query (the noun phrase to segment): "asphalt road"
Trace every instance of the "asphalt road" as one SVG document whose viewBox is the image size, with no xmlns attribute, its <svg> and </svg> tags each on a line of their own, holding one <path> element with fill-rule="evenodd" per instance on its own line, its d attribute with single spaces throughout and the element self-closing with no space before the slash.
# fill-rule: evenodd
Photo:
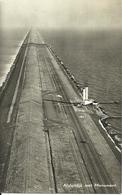
<svg viewBox="0 0 122 195">
<path fill-rule="evenodd" d="M 90 117 L 86 108 L 80 109 L 74 107 L 70 105 L 70 106 L 61 105 L 60 100 L 58 104 L 57 102 L 57 108 L 58 106 L 61 111 L 62 114 L 64 109 L 64 111 L 65 111 L 63 115 L 65 117 L 67 113 L 69 119 L 67 122 L 70 130 L 69 131 L 69 136 L 73 136 L 74 140 L 75 139 L 81 155 L 81 159 L 84 161 L 84 165 L 88 175 L 89 175 L 89 180 L 87 180 L 87 184 L 91 184 L 94 191 L 94 192 L 99 193 L 105 193 L 116 192 L 115 186 L 112 188 L 107 188 L 98 187 L 94 184 L 102 184 L 106 185 L 115 184 L 112 180 L 111 176 L 108 173 L 108 169 L 103 165 L 107 164 L 101 160 L 100 151 L 96 150 L 96 149 L 93 143 L 94 140 L 97 141 L 97 146 L 99 143 L 99 149 L 102 145 L 102 150 L 105 151 L 106 149 L 110 151 L 112 156 L 113 155 L 110 149 L 106 148 L 106 144 L 104 139 L 100 140 L 101 136 L 98 129 L 95 124 Z M 54 96 L 58 96 L 65 101 L 79 101 L 79 97 L 76 93 L 71 84 L 65 75 L 62 71 L 62 70 L 56 62 L 49 50 L 48 53 L 50 57 L 51 58 L 47 57 L 46 50 L 44 55 L 43 53 L 44 59 L 46 62 L 47 69 L 46 74 L 48 74 L 49 81 L 47 84 L 47 90 L 51 92 L 51 87 L 50 86 L 48 90 L 49 83 L 52 83 L 52 87 L 53 89 L 52 91 L 56 91 L 56 94 L 52 95 L 52 93 L 44 97 L 46 97 L 46 101 L 44 103 L 45 107 L 44 110 L 47 114 L 46 115 L 47 120 L 50 112 L 50 117 L 55 118 L 55 121 L 58 117 L 56 107 L 56 103 L 52 102 L 46 102 L 48 98 L 49 99 L 55 100 L 57 98 Z M 119 186 L 120 185 L 119 180 L 119 178 L 116 178 L 114 182 L 118 181 Z M 115 175 L 118 177 L 119 173 L 119 168 L 118 166 L 118 171 Z M 114 155 L 112 160 L 117 162 L 115 156 L 114 158 Z M 84 178 L 83 176 L 81 181 L 85 184 L 85 181 L 83 182 Z M 89 139 L 93 136 L 96 137 L 95 139 Z M 111 166 L 109 163 L 113 164 L 111 163 L 109 159 L 108 165 Z M 101 145 L 99 141 L 104 141 Z M 85 121 L 85 125 L 83 125 L 83 121 Z M 55 140 L 54 136 L 51 140 Z M 88 133 L 88 131 L 91 131 L 91 134 Z M 51 131 L 49 128 L 49 135 Z M 108 161 L 108 158 L 104 159 Z M 97 132 L 94 131 L 95 128 Z M 71 147 L 69 143 L 69 148 Z M 84 189 L 86 190 L 85 192 L 89 189 Z M 48 80 L 46 79 L 45 83 Z M 65 161 L 65 158 L 62 160 Z M 97 133 L 95 136 L 93 135 Z M 72 182 L 72 180 L 69 181 Z M 41 53 L 43 52 L 38 52 Z M 41 66 L 42 68 L 42 63 Z M 80 111 L 80 116 L 79 114 Z M 90 135 L 91 137 L 88 136 Z"/>
<path fill-rule="evenodd" d="M 15 70 L 16 80 L 12 77 L 14 84 L 10 83 L 10 88 L 5 92 L 11 94 L 11 99 L 7 94 L 3 99 L 3 105 L 8 105 L 4 112 L 5 114 L 0 115 L 1 123 L 7 125 L 6 131 L 3 133 L 3 127 L 0 134 L 7 138 L 1 146 L 0 155 L 3 159 L 3 163 L 6 165 L 3 169 L 3 177 L 1 177 L 1 189 L 6 192 L 10 192 L 53 193 L 115 193 L 120 192 L 120 164 L 106 141 L 100 132 L 98 128 L 92 119 L 92 112 L 86 107 L 79 108 L 71 104 L 60 103 L 61 101 L 68 102 L 79 102 L 81 98 L 74 88 L 71 81 L 67 77 L 64 69 L 58 64 L 54 55 L 45 43 L 43 39 L 38 31 L 32 31 L 29 38 L 30 43 L 23 48 L 23 53 L 25 53 L 25 48 L 28 48 L 26 60 L 23 64 L 24 68 L 23 76 L 20 83 L 16 102 L 11 113 L 11 119 L 10 124 L 13 124 L 11 132 L 11 140 L 8 136 L 8 124 L 7 124 L 9 111 L 11 106 L 12 98 L 16 92 L 17 86 L 17 75 L 21 72 L 20 69 Z M 23 55 L 18 62 L 22 64 Z M 3 152 L 7 156 L 3 158 L 2 155 Z M 9 147 L 5 145 L 9 141 Z M 1 105 L 1 113 L 3 109 Z"/>
</svg>

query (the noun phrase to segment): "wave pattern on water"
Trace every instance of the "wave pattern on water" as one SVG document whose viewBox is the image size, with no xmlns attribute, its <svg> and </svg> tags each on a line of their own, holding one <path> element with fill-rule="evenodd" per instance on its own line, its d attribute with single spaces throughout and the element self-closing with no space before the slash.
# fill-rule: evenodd
<svg viewBox="0 0 122 195">
<path fill-rule="evenodd" d="M 22 40 L 23 40 L 24 34 L 25 36 L 26 30 L 24 29 L 2 29 L 0 32 L 0 41 L 1 39 L 0 44 L 0 86 L 1 86 L 5 79 L 7 74 L 8 73 L 13 62 L 15 58 L 18 51 L 18 49 Z"/>
<path fill-rule="evenodd" d="M 107 30 L 94 32 L 84 31 L 80 32 L 76 31 L 57 30 L 53 31 L 41 31 L 46 42 L 50 44 L 54 51 L 59 55 L 62 60 L 72 72 L 77 80 L 83 84 L 87 82 L 89 86 L 89 96 L 97 101 L 102 102 L 117 101 L 121 102 L 121 40 L 120 42 L 122 32 L 115 30 L 111 31 Z M 26 29 L 3 29 L 0 32 L 0 86 L 5 79 L 14 59 L 19 46 L 26 32 Z M 116 115 L 119 116 L 121 115 L 121 105 L 109 104 L 101 105 L 109 115 L 112 116 Z M 120 119 L 115 119 L 111 121 L 117 129 L 121 129 Z"/>
<path fill-rule="evenodd" d="M 89 94 L 90 98 L 94 99 L 99 102 L 117 101 L 121 102 L 121 40 L 120 42 L 122 32 L 118 30 L 111 30 L 96 31 L 92 32 L 88 31 L 79 32 L 75 31 L 68 31 L 62 30 L 64 31 L 55 30 L 57 31 L 43 31 L 43 36 L 49 45 L 50 44 L 53 49 L 61 58 L 63 62 L 67 65 L 78 81 L 83 84 L 87 82 L 89 86 Z M 109 104 L 101 105 L 109 115 L 114 115 L 121 116 L 121 107 L 119 103 L 119 105 Z M 114 120 L 114 125 L 120 130 L 121 126 L 120 123 L 120 119 Z"/>
</svg>

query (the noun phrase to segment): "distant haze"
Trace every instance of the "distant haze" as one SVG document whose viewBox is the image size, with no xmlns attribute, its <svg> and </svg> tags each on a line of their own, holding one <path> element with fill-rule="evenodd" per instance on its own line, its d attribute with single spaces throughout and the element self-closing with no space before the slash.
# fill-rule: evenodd
<svg viewBox="0 0 122 195">
<path fill-rule="evenodd" d="M 0 0 L 0 5 L 2 9 L 2 25 L 6 27 L 23 27 L 38 26 L 42 28 L 57 28 L 84 29 L 90 29 L 113 28 L 121 28 L 122 24 L 121 17 L 122 19 L 122 0 Z"/>
</svg>

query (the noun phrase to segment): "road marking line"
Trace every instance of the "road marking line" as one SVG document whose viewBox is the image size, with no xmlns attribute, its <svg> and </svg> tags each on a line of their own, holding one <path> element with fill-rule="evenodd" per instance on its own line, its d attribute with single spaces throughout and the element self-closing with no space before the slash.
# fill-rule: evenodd
<svg viewBox="0 0 122 195">
<path fill-rule="evenodd" d="M 26 47 L 26 51 L 25 52 L 24 57 L 21 68 L 19 75 L 19 76 L 15 90 L 15 91 L 12 101 L 9 111 L 7 119 L 7 123 L 9 123 L 11 121 L 11 117 L 13 110 L 16 100 L 17 95 L 20 82 L 21 76 L 22 73 L 25 60 L 28 48 L 29 47 Z"/>
</svg>

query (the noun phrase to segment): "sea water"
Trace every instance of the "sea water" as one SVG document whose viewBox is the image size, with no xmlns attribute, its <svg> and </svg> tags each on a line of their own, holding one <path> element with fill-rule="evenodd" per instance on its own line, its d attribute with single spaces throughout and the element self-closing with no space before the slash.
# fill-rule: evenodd
<svg viewBox="0 0 122 195">
<path fill-rule="evenodd" d="M 101 102 L 102 107 L 105 109 L 106 113 L 110 116 L 116 116 L 119 118 L 111 119 L 111 122 L 115 129 L 120 130 L 121 126 L 121 122 L 120 118 L 121 112 L 121 104 L 120 106 L 121 100 L 121 37 L 122 31 L 113 29 L 109 30 L 93 30 L 95 31 L 87 30 L 83 30 L 79 31 L 73 30 L 59 30 L 43 31 L 43 36 L 47 43 L 50 44 L 53 49 L 56 53 L 68 67 L 77 80 L 83 85 L 87 83 L 89 87 L 89 98 L 96 100 L 97 102 Z M 117 100 L 120 104 L 108 104 Z"/>
<path fill-rule="evenodd" d="M 52 48 L 56 53 L 68 67 L 72 73 L 75 77 L 81 84 L 88 83 L 89 89 L 89 97 L 99 102 L 108 104 L 101 104 L 104 109 L 108 115 L 113 116 L 117 116 L 119 117 L 111 120 L 112 125 L 119 131 L 121 127 L 120 117 L 121 113 L 121 104 L 110 104 L 108 102 L 116 101 L 121 102 L 121 34 L 122 34 L 121 30 L 95 30 L 97 31 L 83 30 L 79 31 L 75 30 L 42 30 L 41 33 L 44 39 Z M 0 32 L 0 86 L 5 79 L 8 72 L 16 55 L 18 48 L 28 30 L 22 29 L 2 29 Z"/>
<path fill-rule="evenodd" d="M 6 77 L 6 76 L 10 69 L 11 65 L 12 65 L 17 53 L 21 43 L 23 40 L 24 36 L 26 32 L 26 30 L 24 29 L 14 29 L 2 28 L 0 31 L 0 86 L 1 86 Z"/>
</svg>

